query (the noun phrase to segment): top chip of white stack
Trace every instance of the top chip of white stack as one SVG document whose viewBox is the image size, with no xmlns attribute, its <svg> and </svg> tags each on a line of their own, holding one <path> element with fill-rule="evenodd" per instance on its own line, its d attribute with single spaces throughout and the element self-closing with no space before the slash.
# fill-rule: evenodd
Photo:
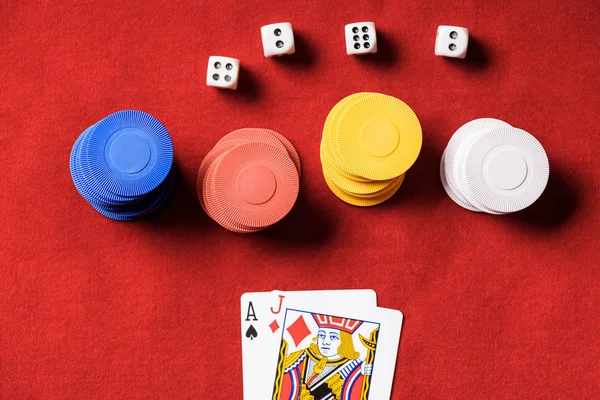
<svg viewBox="0 0 600 400">
<path fill-rule="evenodd" d="M 473 196 L 475 202 L 498 213 L 507 213 L 519 211 L 527 207 L 536 201 L 543 192 L 547 184 L 549 176 L 549 164 L 547 156 L 542 146 L 537 139 L 524 130 L 505 126 L 487 131 L 474 140 L 463 152 L 466 184 L 465 191 L 469 197 Z"/>
</svg>

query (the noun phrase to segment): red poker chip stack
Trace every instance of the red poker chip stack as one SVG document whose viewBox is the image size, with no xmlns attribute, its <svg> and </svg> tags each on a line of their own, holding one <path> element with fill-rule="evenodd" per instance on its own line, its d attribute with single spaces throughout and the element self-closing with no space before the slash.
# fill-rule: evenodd
<svg viewBox="0 0 600 400">
<path fill-rule="evenodd" d="M 223 137 L 207 155 L 200 165 L 197 181 L 197 195 L 204 211 L 214 220 L 226 229 L 239 233 L 248 233 L 260 231 L 276 223 L 286 216 L 292 208 L 298 196 L 301 165 L 299 156 L 293 145 L 282 135 L 272 130 L 248 128 L 234 131 Z"/>
</svg>

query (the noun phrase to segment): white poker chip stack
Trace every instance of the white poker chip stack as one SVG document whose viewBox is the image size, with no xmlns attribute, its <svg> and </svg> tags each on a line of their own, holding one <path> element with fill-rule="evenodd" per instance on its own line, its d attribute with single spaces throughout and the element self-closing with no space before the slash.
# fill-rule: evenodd
<svg viewBox="0 0 600 400">
<path fill-rule="evenodd" d="M 500 215 L 520 211 L 534 203 L 542 194 L 547 184 L 549 176 L 549 164 L 546 152 L 538 140 L 526 131 L 513 127 L 505 122 L 496 119 L 484 118 L 466 123 L 455 132 L 443 154 L 440 165 L 440 177 L 445 190 L 451 199 L 460 206 L 471 211 Z"/>
</svg>

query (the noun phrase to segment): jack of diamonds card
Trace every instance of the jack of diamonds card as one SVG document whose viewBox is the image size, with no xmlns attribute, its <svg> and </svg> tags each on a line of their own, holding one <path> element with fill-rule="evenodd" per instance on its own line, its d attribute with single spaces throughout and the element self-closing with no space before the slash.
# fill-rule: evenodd
<svg viewBox="0 0 600 400">
<path fill-rule="evenodd" d="M 272 400 L 327 400 L 331 399 L 358 400 L 368 399 L 374 362 L 378 346 L 380 323 L 288 309 L 286 313 L 280 348 Z"/>
</svg>

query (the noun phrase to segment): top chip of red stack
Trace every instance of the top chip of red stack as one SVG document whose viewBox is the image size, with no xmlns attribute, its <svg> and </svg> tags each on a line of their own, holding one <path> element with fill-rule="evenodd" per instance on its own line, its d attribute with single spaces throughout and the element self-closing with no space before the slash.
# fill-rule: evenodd
<svg viewBox="0 0 600 400">
<path fill-rule="evenodd" d="M 200 203 L 209 216 L 222 226 L 232 231 L 242 233 L 256 232 L 275 224 L 287 215 L 293 206 L 298 196 L 301 166 L 299 156 L 293 145 L 282 135 L 270 129 L 238 129 L 223 137 L 204 159 L 198 172 L 197 191 Z"/>
</svg>

